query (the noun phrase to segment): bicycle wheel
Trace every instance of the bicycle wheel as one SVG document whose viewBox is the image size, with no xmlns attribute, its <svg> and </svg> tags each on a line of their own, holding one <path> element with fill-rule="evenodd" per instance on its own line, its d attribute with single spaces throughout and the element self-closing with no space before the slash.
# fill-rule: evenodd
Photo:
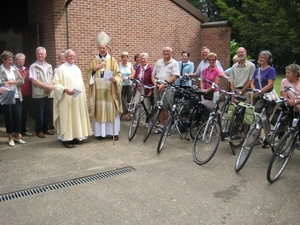
<svg viewBox="0 0 300 225">
<path fill-rule="evenodd" d="M 276 123 L 274 128 L 270 135 L 270 143 L 268 143 L 264 140 L 262 147 L 266 147 L 269 144 L 270 144 L 271 148 L 271 150 L 274 154 L 274 151 L 280 140 L 288 129 L 288 126 L 286 122 L 285 122 L 280 121 Z"/>
<path fill-rule="evenodd" d="M 128 133 L 128 140 L 131 141 L 134 137 L 136 133 L 140 123 L 142 114 L 144 110 L 143 104 L 139 103 L 137 104 L 131 119 L 129 128 Z"/>
<path fill-rule="evenodd" d="M 229 139 L 229 143 L 233 154 L 235 155 L 235 149 L 241 147 L 245 139 L 245 129 L 248 129 L 245 127 L 249 127 L 250 126 L 245 126 L 243 122 L 243 117 L 239 115 L 235 115 L 230 125 L 228 137 Z"/>
<path fill-rule="evenodd" d="M 148 138 L 158 118 L 160 111 L 160 110 L 156 105 L 155 108 L 154 107 L 153 112 L 149 120 L 147 130 L 146 128 L 146 132 L 143 139 L 143 143 L 144 141 L 145 143 Z"/>
<path fill-rule="evenodd" d="M 198 131 L 195 137 L 193 145 L 193 158 L 196 163 L 200 165 L 204 164 L 210 161 L 216 152 L 220 141 L 220 133 L 221 133 L 219 124 L 213 120 L 209 120 L 201 126 Z"/>
<path fill-rule="evenodd" d="M 170 133 L 171 128 L 173 120 L 173 116 L 170 114 L 167 119 L 162 132 L 161 135 L 160 139 L 158 143 L 157 151 L 158 155 L 161 151 L 164 145 L 166 140 Z"/>
<path fill-rule="evenodd" d="M 245 140 L 243 144 L 240 152 L 237 159 L 235 167 L 235 171 L 237 172 L 241 170 L 246 163 L 257 141 L 260 134 L 260 129 L 255 129 L 255 126 L 253 126 L 249 131 L 246 136 Z"/>
<path fill-rule="evenodd" d="M 280 140 L 270 160 L 267 171 L 267 180 L 271 183 L 272 183 L 279 179 L 279 178 L 283 172 L 287 165 L 291 157 L 293 151 L 295 147 L 296 140 L 297 140 L 296 136 L 296 132 L 292 130 L 288 130 L 288 131 Z"/>
</svg>

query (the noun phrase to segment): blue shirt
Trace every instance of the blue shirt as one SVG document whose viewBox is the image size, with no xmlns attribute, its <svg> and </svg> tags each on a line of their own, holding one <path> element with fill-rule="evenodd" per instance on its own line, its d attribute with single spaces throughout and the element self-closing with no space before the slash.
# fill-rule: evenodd
<svg viewBox="0 0 300 225">
<path fill-rule="evenodd" d="M 184 63 L 181 61 L 178 62 L 179 70 L 180 74 L 178 79 L 176 80 L 175 85 L 182 86 L 192 86 L 192 81 L 191 79 L 187 80 L 186 81 L 181 79 L 184 74 L 186 73 L 188 74 L 193 73 L 194 69 L 194 63 L 190 61 L 186 62 L 188 63 Z"/>
<path fill-rule="evenodd" d="M 275 80 L 276 78 L 276 70 L 272 67 L 270 65 L 270 67 L 264 70 L 262 70 L 259 68 L 257 68 L 254 72 L 252 79 L 254 79 L 255 89 L 260 89 L 267 85 L 269 79 Z M 261 78 L 261 86 L 262 86 L 261 88 L 257 77 L 258 73 L 259 69 L 260 70 Z M 273 86 L 271 89 L 266 92 L 271 92 L 273 90 Z"/>
</svg>

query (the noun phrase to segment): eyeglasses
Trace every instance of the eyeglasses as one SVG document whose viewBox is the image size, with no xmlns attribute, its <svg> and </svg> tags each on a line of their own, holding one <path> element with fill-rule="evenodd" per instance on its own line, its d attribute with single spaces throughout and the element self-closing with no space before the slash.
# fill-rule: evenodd
<svg viewBox="0 0 300 225">
<path fill-rule="evenodd" d="M 208 59 L 208 61 L 217 61 L 214 59 Z"/>
</svg>

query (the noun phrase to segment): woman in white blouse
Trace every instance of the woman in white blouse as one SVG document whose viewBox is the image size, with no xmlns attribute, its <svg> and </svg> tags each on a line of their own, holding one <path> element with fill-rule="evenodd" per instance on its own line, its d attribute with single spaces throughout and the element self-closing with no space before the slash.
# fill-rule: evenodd
<svg viewBox="0 0 300 225">
<path fill-rule="evenodd" d="M 6 132 L 8 135 L 8 146 L 14 147 L 16 142 L 23 144 L 27 143 L 21 139 L 21 124 L 22 116 L 21 118 L 22 110 L 22 95 L 21 91 L 20 86 L 24 84 L 24 79 L 20 75 L 18 71 L 13 67 L 12 67 L 14 55 L 8 51 L 4 51 L 1 55 L 1 59 L 3 63 L 0 67 L 0 78 L 2 84 L 9 88 L 15 88 L 15 94 L 14 96 L 15 100 L 15 104 L 10 104 L 4 105 L 5 123 L 6 128 Z M 15 137 L 13 138 L 13 132 Z"/>
</svg>

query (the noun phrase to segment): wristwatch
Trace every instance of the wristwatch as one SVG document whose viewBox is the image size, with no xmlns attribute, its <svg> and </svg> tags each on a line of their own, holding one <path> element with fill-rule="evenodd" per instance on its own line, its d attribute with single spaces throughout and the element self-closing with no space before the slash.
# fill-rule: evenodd
<svg viewBox="0 0 300 225">
<path fill-rule="evenodd" d="M 242 92 L 240 91 L 237 93 L 240 95 L 242 95 Z"/>
</svg>

